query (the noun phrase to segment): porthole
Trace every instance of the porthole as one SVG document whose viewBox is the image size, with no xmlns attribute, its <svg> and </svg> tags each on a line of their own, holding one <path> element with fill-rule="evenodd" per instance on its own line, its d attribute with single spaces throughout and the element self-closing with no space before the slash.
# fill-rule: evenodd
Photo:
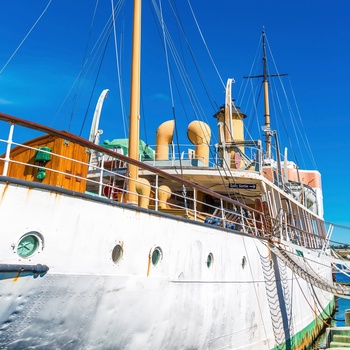
<svg viewBox="0 0 350 350">
<path fill-rule="evenodd" d="M 114 263 L 117 263 L 122 259 L 123 255 L 123 249 L 122 245 L 118 244 L 113 248 L 112 255 L 112 259 Z"/>
<path fill-rule="evenodd" d="M 38 249 L 40 245 L 40 239 L 35 233 L 31 232 L 23 236 L 22 236 L 17 245 L 17 253 L 20 257 L 25 258 L 27 258 L 33 255 Z"/>
<path fill-rule="evenodd" d="M 153 266 L 155 266 L 162 260 L 163 256 L 163 255 L 162 251 L 160 247 L 156 247 L 156 249 L 155 247 L 152 253 L 152 262 Z"/>
<path fill-rule="evenodd" d="M 209 253 L 207 259 L 206 264 L 208 268 L 212 268 L 211 267 L 214 261 L 214 258 L 212 253 Z"/>
<path fill-rule="evenodd" d="M 245 268 L 247 261 L 246 262 L 246 257 L 244 256 L 243 255 L 241 264 L 243 269 Z"/>
</svg>

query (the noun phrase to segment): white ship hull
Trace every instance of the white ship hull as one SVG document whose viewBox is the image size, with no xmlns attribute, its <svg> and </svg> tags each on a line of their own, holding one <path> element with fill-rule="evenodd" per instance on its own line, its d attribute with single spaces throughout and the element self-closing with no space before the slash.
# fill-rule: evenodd
<svg viewBox="0 0 350 350">
<path fill-rule="evenodd" d="M 333 295 L 315 288 L 297 276 L 270 252 L 264 239 L 251 237 L 229 230 L 221 229 L 179 218 L 175 219 L 164 214 L 116 203 L 112 205 L 106 201 L 89 199 L 77 194 L 62 193 L 41 189 L 1 182 L 0 187 L 1 248 L 0 264 L 42 264 L 49 267 L 49 271 L 39 276 L 30 272 L 16 273 L 0 273 L 1 286 L 0 307 L 0 347 L 8 349 L 35 348 L 86 349 L 272 349 L 288 341 L 294 342 L 306 330 L 316 333 L 316 328 L 307 328 L 322 311 L 333 306 Z M 20 258 L 14 249 L 16 241 L 24 234 L 33 230 L 43 236 L 43 247 L 29 259 Z M 309 263 L 319 275 L 331 281 L 331 266 Z M 150 253 L 155 246 L 161 247 L 163 258 L 157 266 L 152 266 Z M 117 243 L 123 244 L 124 257 L 116 264 L 112 260 L 112 251 Z M 211 269 L 207 267 L 207 257 L 210 252 L 214 259 Z"/>
<path fill-rule="evenodd" d="M 263 78 L 264 125 L 256 125 L 264 131 L 263 139 L 252 139 L 243 111 L 236 105 L 232 90 L 233 78 L 227 80 L 224 105 L 214 114 L 217 137 L 212 137 L 212 129 L 206 121 L 217 104 L 208 88 L 182 27 L 175 35 L 184 34 L 180 55 L 176 50 L 160 9 L 153 3 L 164 37 L 162 45 L 168 59 L 168 47 L 176 68 L 167 60 L 169 84 L 173 78 L 176 95 L 172 91 L 168 112 L 173 111 L 173 119 L 159 121 L 154 146 L 140 140 L 141 73 L 141 0 L 134 0 L 133 16 L 128 138 L 99 141 L 102 131 L 99 126 L 100 114 L 108 89 L 101 93 L 93 118 L 89 140 L 71 133 L 1 113 L 0 160 L 0 349 L 131 349 L 245 349 L 304 350 L 319 333 L 334 309 L 334 295 L 350 296 L 350 289 L 333 283 L 331 266 L 339 261 L 329 255 L 331 230 L 326 230 L 323 214 L 321 176 L 318 171 L 302 169 L 287 157 L 287 150 L 281 155 L 278 133 L 270 118 L 269 77 L 277 76 L 268 72 L 264 30 L 262 34 L 263 73 L 245 78 Z M 76 85 L 85 85 L 87 67 L 98 67 L 97 80 L 109 38 L 102 33 L 90 53 L 86 52 Z M 185 129 L 190 146 L 184 144 L 178 134 L 182 112 L 186 117 L 195 116 Z M 103 31 L 116 33 L 116 19 L 122 2 L 118 2 Z M 192 80 L 185 67 L 191 67 L 183 50 L 187 45 L 197 77 Z M 74 94 L 69 129 L 79 100 L 73 87 Z M 190 109 L 175 114 L 175 99 Z M 121 105 L 123 101 L 121 70 L 117 63 Z M 203 108 L 200 97 L 205 92 L 211 109 Z M 203 92 L 198 95 L 194 88 L 199 80 L 203 83 Z M 126 129 L 125 120 L 113 123 L 119 129 Z M 88 116 L 88 108 L 81 124 L 81 135 Z M 152 108 L 163 110 L 154 100 Z M 97 64 L 93 63 L 93 56 L 102 60 Z M 186 64 L 180 64 L 180 57 L 186 58 Z M 99 46 L 103 54 L 94 53 Z M 176 24 L 181 24 L 176 12 Z M 255 98 L 252 108 L 257 111 Z"/>
</svg>

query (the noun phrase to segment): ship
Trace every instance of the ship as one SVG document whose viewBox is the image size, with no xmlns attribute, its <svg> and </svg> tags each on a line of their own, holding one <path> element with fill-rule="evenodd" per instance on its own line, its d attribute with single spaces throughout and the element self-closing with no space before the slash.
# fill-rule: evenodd
<svg viewBox="0 0 350 350">
<path fill-rule="evenodd" d="M 347 263 L 330 253 L 330 232 L 324 223 L 321 175 L 317 170 L 303 170 L 285 155 L 282 162 L 278 136 L 270 122 L 268 87 L 271 77 L 265 66 L 262 76 L 265 99 L 263 139 L 246 140 L 244 136 L 245 115 L 232 98 L 233 79 L 228 79 L 223 104 L 215 114 L 219 142 L 214 145 L 215 158 L 211 158 L 211 127 L 203 121 L 195 120 L 188 124 L 187 135 L 193 147 L 176 155 L 174 142 L 175 120 L 160 121 L 154 150 L 139 138 L 140 94 L 140 40 L 141 0 L 134 0 L 132 68 L 130 106 L 130 130 L 128 139 L 100 142 L 99 118 L 108 89 L 103 91 L 98 102 L 89 139 L 0 112 L 2 154 L 0 158 L 0 207 L 1 229 L 0 264 L 0 349 L 306 349 L 326 325 L 335 307 L 335 296 L 349 297 L 349 287 L 334 283 L 332 272 L 335 263 Z M 265 34 L 263 30 L 263 59 L 265 63 Z M 23 135 L 40 135 L 23 141 Z"/>
</svg>

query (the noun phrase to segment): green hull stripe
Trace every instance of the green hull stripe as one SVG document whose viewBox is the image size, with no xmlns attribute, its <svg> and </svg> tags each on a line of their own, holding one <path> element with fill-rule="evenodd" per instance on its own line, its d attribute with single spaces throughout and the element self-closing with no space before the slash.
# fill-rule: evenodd
<svg viewBox="0 0 350 350">
<path fill-rule="evenodd" d="M 334 297 L 327 306 L 318 317 L 302 330 L 296 334 L 290 339 L 283 344 L 277 346 L 272 350 L 301 349 L 307 349 L 317 337 L 325 325 L 323 321 L 328 319 L 330 315 L 332 315 L 333 311 L 335 307 L 335 302 Z"/>
</svg>

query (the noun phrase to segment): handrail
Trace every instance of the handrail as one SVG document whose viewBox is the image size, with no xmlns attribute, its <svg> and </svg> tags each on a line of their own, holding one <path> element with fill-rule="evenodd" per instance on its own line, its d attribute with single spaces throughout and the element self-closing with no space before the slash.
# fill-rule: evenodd
<svg viewBox="0 0 350 350">
<path fill-rule="evenodd" d="M 169 180 L 180 182 L 183 185 L 193 188 L 195 188 L 201 192 L 225 201 L 234 205 L 237 205 L 249 210 L 255 210 L 237 201 L 192 182 L 174 175 L 168 173 L 160 169 L 144 163 L 140 161 L 132 159 L 127 156 L 118 153 L 98 145 L 95 145 L 94 143 L 66 131 L 59 131 L 41 124 L 29 121 L 9 115 L 0 112 L 0 120 L 32 129 L 50 134 L 51 135 L 59 137 L 96 151 L 101 152 L 130 164 L 132 164 L 161 176 Z"/>
<path fill-rule="evenodd" d="M 41 168 L 39 164 L 31 164 L 11 159 L 10 146 L 15 145 L 12 151 L 19 147 L 23 147 L 32 150 L 37 150 L 27 144 L 20 144 L 12 140 L 12 136 L 14 125 L 18 125 L 46 133 L 71 142 L 93 151 L 99 156 L 94 163 L 86 163 L 81 160 L 69 158 L 63 155 L 51 152 L 51 157 L 59 157 L 87 167 L 89 171 L 87 176 L 71 174 L 56 168 L 45 167 L 46 172 L 51 172 L 70 176 L 87 183 L 93 190 L 93 195 L 102 197 L 105 186 L 109 186 L 112 198 L 115 191 L 119 192 L 118 200 L 122 200 L 129 192 L 124 186 L 120 189 L 120 183 L 124 184 L 128 179 L 126 168 L 114 168 L 110 165 L 114 162 L 137 165 L 141 169 L 146 170 L 145 176 L 152 175 L 155 183 L 149 185 L 152 195 L 148 198 L 156 205 L 150 204 L 149 208 L 157 211 L 179 216 L 237 232 L 242 232 L 253 235 L 267 237 L 277 233 L 276 228 L 280 228 L 280 235 L 290 240 L 300 238 L 299 244 L 304 246 L 317 247 L 323 241 L 323 237 L 290 225 L 285 214 L 281 212 L 277 218 L 268 217 L 262 212 L 237 201 L 192 182 L 166 172 L 160 169 L 128 157 L 107 148 L 102 147 L 82 138 L 65 131 L 58 131 L 46 126 L 4 114 L 0 112 L 0 119 L 11 124 L 8 140 L 2 139 L 0 141 L 6 144 L 6 151 L 0 158 L 2 162 L 21 164 L 28 167 Z M 168 203 L 161 201 L 158 197 L 160 178 L 164 178 L 168 181 L 177 183 L 191 189 L 194 193 L 193 197 L 187 197 L 183 193 L 171 191 L 172 201 L 170 208 L 166 208 Z M 215 206 L 198 200 L 197 190 L 219 200 L 221 205 Z M 108 183 L 106 177 L 114 178 L 113 183 Z M 139 197 L 145 197 L 142 193 Z M 232 207 L 231 211 L 226 207 Z"/>
</svg>

